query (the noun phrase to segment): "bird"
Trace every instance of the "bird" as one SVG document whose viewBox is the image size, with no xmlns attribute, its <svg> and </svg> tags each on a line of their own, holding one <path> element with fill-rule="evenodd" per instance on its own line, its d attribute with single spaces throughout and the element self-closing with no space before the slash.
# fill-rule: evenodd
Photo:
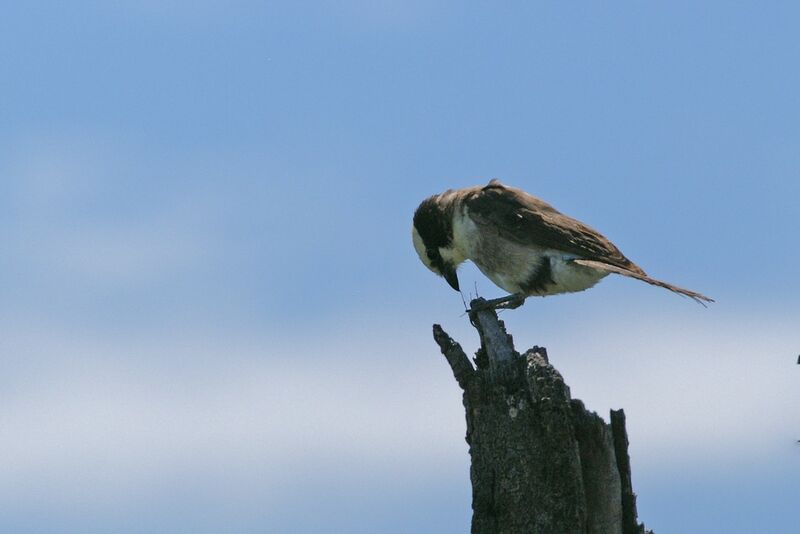
<svg viewBox="0 0 800 534">
<path fill-rule="evenodd" d="M 609 240 L 596 230 L 581 222 L 560 212 L 546 202 L 522 190 L 493 179 L 487 185 L 448 190 L 423 200 L 413 215 L 412 241 L 419 258 L 426 267 L 446 280 L 454 290 L 460 291 L 457 267 L 470 259 L 486 277 L 509 294 L 505 297 L 482 301 L 485 308 L 518 308 L 530 296 L 543 296 L 582 291 L 591 287 L 608 275 L 613 273 L 642 281 L 690 298 L 704 305 L 714 300 L 705 295 L 652 278 L 640 267 L 630 260 Z"/>
</svg>

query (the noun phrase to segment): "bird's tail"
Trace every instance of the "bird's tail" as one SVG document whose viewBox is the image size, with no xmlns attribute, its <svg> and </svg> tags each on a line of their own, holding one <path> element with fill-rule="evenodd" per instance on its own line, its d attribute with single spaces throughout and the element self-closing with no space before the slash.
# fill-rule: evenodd
<svg viewBox="0 0 800 534">
<path fill-rule="evenodd" d="M 684 296 L 691 298 L 705 307 L 707 302 L 714 302 L 714 300 L 697 292 L 689 290 L 658 280 L 651 278 L 643 273 L 639 273 L 620 267 L 608 264 L 601 261 L 592 260 L 576 259 L 574 263 L 588 267 L 622 275 L 643 281 L 652 285 L 664 288 Z"/>
</svg>

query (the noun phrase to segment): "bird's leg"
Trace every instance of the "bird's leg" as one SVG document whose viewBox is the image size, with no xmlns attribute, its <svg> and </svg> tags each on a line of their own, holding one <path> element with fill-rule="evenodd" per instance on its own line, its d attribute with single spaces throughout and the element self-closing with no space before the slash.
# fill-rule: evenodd
<svg viewBox="0 0 800 534">
<path fill-rule="evenodd" d="M 520 293 L 515 293 L 504 297 L 488 300 L 480 299 L 482 302 L 477 302 L 473 301 L 471 311 L 479 311 L 487 309 L 515 309 L 524 304 L 526 296 Z"/>
</svg>

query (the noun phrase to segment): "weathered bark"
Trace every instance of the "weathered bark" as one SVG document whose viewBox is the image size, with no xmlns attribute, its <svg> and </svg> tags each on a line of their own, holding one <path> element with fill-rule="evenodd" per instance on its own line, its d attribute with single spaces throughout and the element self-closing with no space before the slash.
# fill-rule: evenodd
<svg viewBox="0 0 800 534">
<path fill-rule="evenodd" d="M 612 410 L 610 426 L 595 413 L 587 411 L 580 400 L 571 399 L 569 388 L 558 371 L 550 365 L 545 348 L 535 347 L 521 355 L 513 348 L 513 340 L 493 310 L 470 312 L 470 318 L 480 335 L 481 347 L 476 354 L 474 368 L 460 346 L 437 325 L 433 328 L 434 338 L 446 358 L 463 393 L 467 424 L 466 440 L 470 446 L 473 499 L 472 534 L 645 534 L 644 526 L 637 522 L 635 496 L 632 490 L 624 412 Z M 471 304 L 472 310 L 481 307 L 479 298 Z"/>
</svg>

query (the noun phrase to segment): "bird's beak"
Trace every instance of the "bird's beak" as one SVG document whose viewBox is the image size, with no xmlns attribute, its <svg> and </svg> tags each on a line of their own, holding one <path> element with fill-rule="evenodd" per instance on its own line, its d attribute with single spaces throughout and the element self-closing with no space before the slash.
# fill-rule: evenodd
<svg viewBox="0 0 800 534">
<path fill-rule="evenodd" d="M 443 275 L 445 279 L 452 288 L 457 291 L 460 291 L 459 286 L 459 282 L 457 276 L 456 269 L 449 267 L 447 267 Z"/>
</svg>

